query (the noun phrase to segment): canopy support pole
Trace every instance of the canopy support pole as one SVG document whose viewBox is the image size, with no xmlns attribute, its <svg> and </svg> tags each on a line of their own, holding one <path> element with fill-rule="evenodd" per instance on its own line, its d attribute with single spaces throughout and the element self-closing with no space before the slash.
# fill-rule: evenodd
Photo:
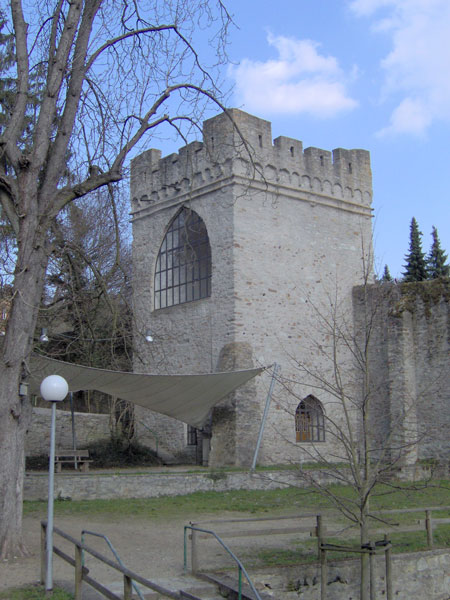
<svg viewBox="0 0 450 600">
<path fill-rule="evenodd" d="M 257 442 L 250 472 L 253 472 L 255 469 L 258 455 L 266 422 L 273 391 L 276 378 L 280 366 L 276 363 L 274 363 L 271 381 L 267 397 L 264 411 L 261 423 Z"/>
</svg>

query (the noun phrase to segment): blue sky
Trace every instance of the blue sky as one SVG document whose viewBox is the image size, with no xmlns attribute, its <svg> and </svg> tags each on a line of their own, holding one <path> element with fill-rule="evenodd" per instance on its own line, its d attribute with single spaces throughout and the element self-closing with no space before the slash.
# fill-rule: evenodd
<svg viewBox="0 0 450 600">
<path fill-rule="evenodd" d="M 430 250 L 432 225 L 437 227 L 443 248 L 450 253 L 450 200 L 448 174 L 450 167 L 450 0 L 277 0 L 225 0 L 238 28 L 231 31 L 229 55 L 233 63 L 227 72 L 228 82 L 235 86 L 229 104 L 271 121 L 273 137 L 284 135 L 302 140 L 304 147 L 314 146 L 329 150 L 337 147 L 366 149 L 371 152 L 374 194 L 374 232 L 376 265 L 380 271 L 387 262 L 393 276 L 401 276 L 405 255 L 408 250 L 410 220 L 415 216 L 424 235 L 422 239 L 424 251 Z"/>
</svg>

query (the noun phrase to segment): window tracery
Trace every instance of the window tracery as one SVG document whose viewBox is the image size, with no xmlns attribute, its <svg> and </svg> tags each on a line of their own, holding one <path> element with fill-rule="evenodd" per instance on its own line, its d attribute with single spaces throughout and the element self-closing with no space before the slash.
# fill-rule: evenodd
<svg viewBox="0 0 450 600">
<path fill-rule="evenodd" d="M 324 414 L 322 406 L 319 400 L 310 394 L 298 404 L 295 415 L 296 442 L 321 442 L 325 441 L 325 433 Z"/>
<path fill-rule="evenodd" d="M 211 250 L 207 231 L 204 222 L 198 214 L 191 210 L 184 207 L 179 211 L 170 224 L 160 248 L 156 264 L 154 284 L 154 309 L 164 308 L 208 297 L 211 295 Z"/>
</svg>

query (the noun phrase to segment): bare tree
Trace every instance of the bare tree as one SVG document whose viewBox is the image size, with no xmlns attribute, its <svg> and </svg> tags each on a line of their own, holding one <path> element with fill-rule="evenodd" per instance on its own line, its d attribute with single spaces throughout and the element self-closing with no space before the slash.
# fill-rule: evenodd
<svg viewBox="0 0 450 600">
<path fill-rule="evenodd" d="M 37 328 L 46 327 L 51 334 L 49 342 L 41 346 L 40 351 L 56 358 L 95 367 L 131 370 L 131 312 L 130 301 L 131 251 L 129 233 L 127 225 L 128 200 L 123 196 L 114 194 L 112 190 L 103 188 L 71 204 L 55 225 L 52 239 L 54 251 L 49 261 L 45 289 Z"/>
<path fill-rule="evenodd" d="M 321 470 L 300 468 L 298 472 L 301 479 L 327 497 L 336 508 L 359 529 L 361 547 L 367 545 L 370 539 L 370 528 L 373 523 L 380 523 L 380 518 L 371 511 L 371 498 L 379 492 L 377 485 L 384 482 L 383 494 L 397 487 L 396 476 L 400 468 L 416 464 L 419 444 L 424 434 L 433 436 L 429 422 L 427 431 L 418 424 L 416 406 L 420 391 L 408 389 L 407 384 L 401 391 L 401 403 L 395 404 L 390 396 L 386 374 L 382 367 L 383 325 L 389 318 L 397 318 L 391 313 L 402 294 L 393 283 L 371 283 L 370 268 L 364 268 L 364 283 L 353 290 L 353 304 L 350 298 L 341 298 L 337 288 L 320 307 L 308 298 L 312 320 L 306 324 L 302 334 L 313 358 L 300 360 L 290 355 L 294 375 L 279 379 L 287 394 L 284 407 L 296 420 L 297 442 L 302 442 L 299 447 L 302 460 L 321 464 Z M 369 599 L 369 556 L 361 553 L 361 599 Z M 331 480 L 351 487 L 353 493 L 349 496 L 348 489 L 328 486 Z M 436 381 L 436 393 L 441 382 Z"/>
<path fill-rule="evenodd" d="M 54 224 L 51 237 L 54 250 L 50 258 L 36 334 L 37 338 L 44 329 L 47 334 L 46 341 L 36 347 L 37 352 L 57 359 L 88 366 L 125 371 L 132 371 L 132 312 L 130 304 L 131 294 L 131 242 L 127 216 L 129 209 L 128 194 L 114 186 L 110 185 L 71 203 Z M 77 411 L 116 413 L 116 407 L 110 396 L 94 390 L 78 391 L 70 400 Z M 57 405 L 59 409 L 68 410 L 70 403 L 69 398 Z M 132 408 L 124 403 L 128 415 L 132 414 Z M 37 404 L 47 406 L 46 401 L 42 400 Z"/>
<path fill-rule="evenodd" d="M 21 533 L 24 463 L 24 440 L 31 413 L 29 399 L 18 395 L 19 383 L 27 378 L 28 364 L 49 258 L 53 252 L 52 231 L 56 218 L 74 200 L 124 178 L 124 166 L 131 153 L 139 151 L 152 134 L 165 135 L 170 128 L 188 139 L 202 117 L 206 100 L 218 100 L 218 68 L 223 60 L 226 31 L 230 20 L 221 0 L 150 0 L 146 3 L 96 0 L 36 0 L 10 0 L 5 28 L 13 38 L 14 58 L 12 64 L 3 65 L 2 75 L 12 80 L 13 104 L 3 103 L 0 142 L 0 198 L 3 218 L 7 220 L 15 238 L 13 289 L 9 317 L 1 351 L 0 376 L 0 557 L 4 558 L 25 554 Z M 210 64 L 205 67 L 195 46 L 208 49 Z M 218 52 L 211 57 L 213 45 Z"/>
</svg>

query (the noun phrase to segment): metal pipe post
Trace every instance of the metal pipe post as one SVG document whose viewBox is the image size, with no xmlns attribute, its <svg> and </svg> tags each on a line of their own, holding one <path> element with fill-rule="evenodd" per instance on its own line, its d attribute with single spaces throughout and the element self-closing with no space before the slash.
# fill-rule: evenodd
<svg viewBox="0 0 450 600">
<path fill-rule="evenodd" d="M 197 531 L 193 528 L 191 531 L 191 572 L 195 575 L 198 571 L 198 548 Z M 195 523 L 190 524 L 194 527 Z"/>
<path fill-rule="evenodd" d="M 250 471 L 253 472 L 255 469 L 260 446 L 262 439 L 263 434 L 268 413 L 274 386 L 279 367 L 278 363 L 274 363 L 273 371 L 269 391 L 267 397 L 264 411 L 259 433 L 252 464 Z"/>
<path fill-rule="evenodd" d="M 54 498 L 54 471 L 55 449 L 56 412 L 56 402 L 52 402 L 50 441 L 49 473 L 48 482 L 48 511 L 46 537 L 46 554 L 47 558 L 46 563 L 46 584 L 45 586 L 46 592 L 50 592 L 53 588 L 53 520 Z"/>
</svg>

